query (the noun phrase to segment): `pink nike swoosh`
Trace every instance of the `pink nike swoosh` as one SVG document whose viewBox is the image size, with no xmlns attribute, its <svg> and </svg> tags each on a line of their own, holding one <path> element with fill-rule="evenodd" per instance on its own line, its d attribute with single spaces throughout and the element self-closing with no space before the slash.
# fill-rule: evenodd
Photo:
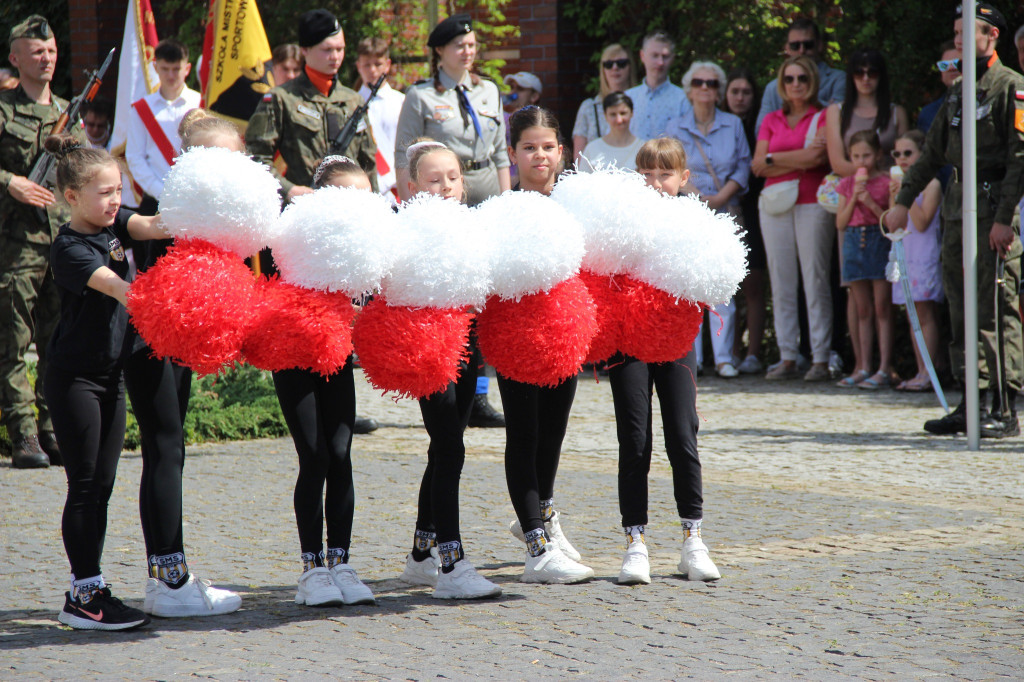
<svg viewBox="0 0 1024 682">
<path fill-rule="evenodd" d="M 98 614 L 94 614 L 87 611 L 80 607 L 77 609 L 82 613 L 86 615 L 95 621 L 100 621 L 103 617 L 103 612 L 101 609 Z"/>
</svg>

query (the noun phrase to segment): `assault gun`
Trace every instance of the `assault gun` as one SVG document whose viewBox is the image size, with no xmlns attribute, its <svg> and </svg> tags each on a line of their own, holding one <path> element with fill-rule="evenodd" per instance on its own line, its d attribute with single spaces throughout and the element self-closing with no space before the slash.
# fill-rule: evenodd
<svg viewBox="0 0 1024 682">
<path fill-rule="evenodd" d="M 64 131 L 69 125 L 78 121 L 82 107 L 94 99 L 101 84 L 104 75 L 111 64 L 116 48 L 111 49 L 101 66 L 90 74 L 90 79 L 81 93 L 73 100 L 54 125 L 51 134 L 58 134 Z M 28 177 L 29 180 L 48 189 L 52 189 L 55 185 L 55 172 L 56 160 L 53 155 L 44 149 L 36 161 Z M 47 217 L 45 208 L 37 208 L 36 212 L 40 219 L 45 222 Z"/>
<path fill-rule="evenodd" d="M 330 154 L 335 155 L 344 155 L 348 147 L 358 130 L 358 127 L 369 108 L 369 103 L 376 95 L 379 89 L 385 81 L 387 74 L 385 73 L 371 86 L 369 96 L 364 103 L 354 111 L 331 144 Z"/>
</svg>

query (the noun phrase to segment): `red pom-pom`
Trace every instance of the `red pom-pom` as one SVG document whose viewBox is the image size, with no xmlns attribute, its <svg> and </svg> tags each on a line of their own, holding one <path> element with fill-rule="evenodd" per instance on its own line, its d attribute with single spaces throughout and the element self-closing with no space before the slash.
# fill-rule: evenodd
<svg viewBox="0 0 1024 682">
<path fill-rule="evenodd" d="M 213 374 L 241 358 L 241 348 L 252 320 L 255 301 L 254 279 L 242 258 L 201 239 L 179 239 L 157 263 L 139 276 L 128 290 L 128 309 L 133 324 L 145 341 L 158 356 L 170 358 L 193 369 L 198 375 Z"/>
<path fill-rule="evenodd" d="M 524 296 L 520 301 L 491 298 L 483 312 L 477 316 L 477 332 L 481 351 L 487 360 L 499 373 L 516 381 L 542 386 L 554 386 L 579 372 L 598 327 L 595 304 L 584 283 L 576 276 L 557 284 L 548 292 Z"/>
<path fill-rule="evenodd" d="M 390 307 L 381 296 L 370 302 L 357 317 L 352 336 L 353 344 L 361 365 L 371 384 L 383 391 L 390 391 L 404 397 L 421 398 L 437 393 L 458 377 L 460 363 L 466 355 L 471 315 L 463 310 L 430 308 Z"/>
<path fill-rule="evenodd" d="M 340 292 L 334 293 L 307 289 L 283 282 L 275 275 L 269 278 L 260 279 L 257 284 L 258 306 L 254 316 L 255 322 L 243 345 L 242 351 L 246 361 L 257 368 L 274 371 L 297 368 L 313 370 L 327 377 L 343 367 L 352 350 L 351 325 L 355 315 L 350 297 Z"/>
<path fill-rule="evenodd" d="M 620 275 L 610 276 L 597 274 L 584 270 L 578 275 L 586 285 L 596 307 L 597 332 L 591 342 L 589 351 L 584 362 L 590 364 L 597 363 L 607 359 L 619 349 L 623 320 L 627 313 L 626 309 L 629 304 L 622 282 L 624 277 Z"/>
<path fill-rule="evenodd" d="M 623 318 L 622 333 L 619 350 L 644 362 L 669 362 L 684 357 L 691 349 L 703 316 L 703 307 L 686 300 L 677 300 L 667 293 L 644 282 L 627 277 L 624 280 L 625 295 L 629 302 Z"/>
</svg>

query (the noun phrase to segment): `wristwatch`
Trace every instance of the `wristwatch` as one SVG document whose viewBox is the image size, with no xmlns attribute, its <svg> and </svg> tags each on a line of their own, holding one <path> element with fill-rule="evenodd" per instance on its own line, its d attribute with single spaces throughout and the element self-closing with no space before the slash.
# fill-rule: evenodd
<svg viewBox="0 0 1024 682">
<path fill-rule="evenodd" d="M 767 153 L 765 157 L 765 161 L 766 165 L 773 165 L 773 160 L 772 153 Z"/>
</svg>

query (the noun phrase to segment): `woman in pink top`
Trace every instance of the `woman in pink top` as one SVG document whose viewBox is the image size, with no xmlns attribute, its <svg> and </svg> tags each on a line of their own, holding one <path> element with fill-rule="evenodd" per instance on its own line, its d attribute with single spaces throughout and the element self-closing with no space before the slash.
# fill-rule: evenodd
<svg viewBox="0 0 1024 682">
<path fill-rule="evenodd" d="M 829 379 L 828 364 L 831 346 L 832 310 L 829 283 L 831 256 L 835 235 L 829 214 L 817 204 L 816 190 L 827 172 L 824 130 L 825 120 L 818 102 L 819 74 L 813 61 L 803 55 L 787 59 L 779 70 L 777 86 L 784 107 L 767 115 L 762 122 L 752 164 L 753 173 L 766 179 L 766 187 L 790 180 L 800 181 L 796 204 L 785 212 L 774 214 L 762 209 L 760 215 L 773 297 L 775 331 L 782 362 L 765 376 L 768 380 L 796 378 L 799 374 L 796 364 L 799 343 L 798 300 L 799 275 L 803 276 L 810 330 L 813 364 L 803 378 L 807 381 L 823 381 Z"/>
</svg>

